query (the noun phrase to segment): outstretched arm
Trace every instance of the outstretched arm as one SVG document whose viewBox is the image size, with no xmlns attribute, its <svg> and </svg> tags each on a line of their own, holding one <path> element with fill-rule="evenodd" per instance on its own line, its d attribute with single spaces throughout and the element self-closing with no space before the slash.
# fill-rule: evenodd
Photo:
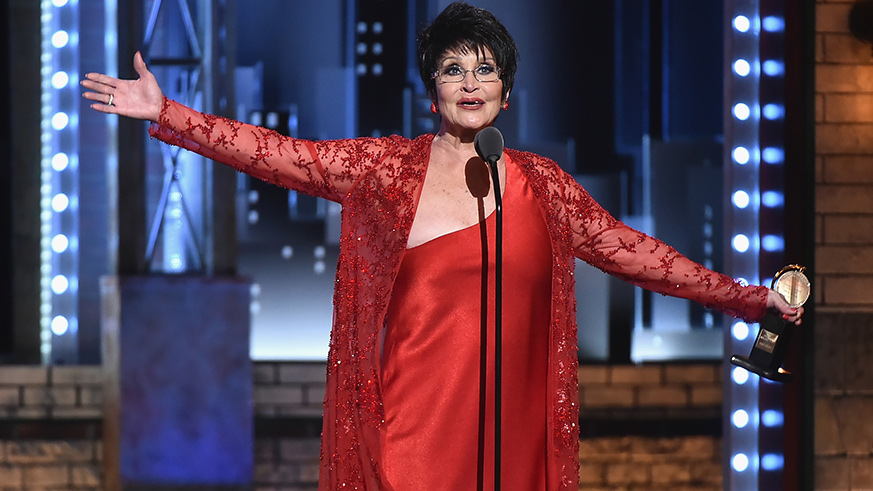
<svg viewBox="0 0 873 491">
<path fill-rule="evenodd" d="M 781 295 L 763 286 L 745 286 L 727 276 L 708 269 L 684 256 L 662 241 L 630 228 L 610 215 L 577 183 L 571 177 L 565 183 L 562 200 L 566 204 L 573 231 L 573 246 L 578 257 L 612 275 L 658 293 L 689 299 L 733 316 L 758 322 L 767 310 L 779 313 L 787 321 L 800 325 L 803 308 L 791 308 Z"/>
<path fill-rule="evenodd" d="M 134 54 L 133 65 L 139 76 L 138 80 L 123 80 L 99 73 L 89 73 L 85 75 L 86 79 L 81 81 L 81 85 L 89 90 L 83 93 L 84 98 L 96 102 L 89 107 L 97 111 L 156 122 L 160 114 L 163 97 L 162 92 L 153 74 L 148 70 L 140 52 Z"/>
</svg>

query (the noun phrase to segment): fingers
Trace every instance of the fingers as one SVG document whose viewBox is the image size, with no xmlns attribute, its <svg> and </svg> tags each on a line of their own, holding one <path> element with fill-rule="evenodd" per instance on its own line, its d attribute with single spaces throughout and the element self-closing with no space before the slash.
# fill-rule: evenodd
<svg viewBox="0 0 873 491">
<path fill-rule="evenodd" d="M 113 89 L 117 87 L 119 83 L 119 79 L 100 73 L 87 73 L 84 80 L 80 81 L 82 85 L 90 89 L 99 91 L 101 90 L 105 91 L 107 87 Z"/>
<path fill-rule="evenodd" d="M 134 56 L 133 64 L 135 70 L 140 77 L 147 77 L 151 75 L 147 68 L 140 51 L 137 51 Z"/>
</svg>

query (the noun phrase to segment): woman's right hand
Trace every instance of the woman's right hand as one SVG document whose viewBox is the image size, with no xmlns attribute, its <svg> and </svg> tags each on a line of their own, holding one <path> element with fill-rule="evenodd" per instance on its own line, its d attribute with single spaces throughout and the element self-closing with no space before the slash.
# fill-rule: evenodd
<svg viewBox="0 0 873 491">
<path fill-rule="evenodd" d="M 89 107 L 97 111 L 156 122 L 160 116 L 163 100 L 163 94 L 153 74 L 148 70 L 140 52 L 134 55 L 133 65 L 140 78 L 136 80 L 121 80 L 104 74 L 94 73 L 85 74 L 86 79 L 81 81 L 81 85 L 90 91 L 83 92 L 83 97 L 96 102 Z"/>
</svg>

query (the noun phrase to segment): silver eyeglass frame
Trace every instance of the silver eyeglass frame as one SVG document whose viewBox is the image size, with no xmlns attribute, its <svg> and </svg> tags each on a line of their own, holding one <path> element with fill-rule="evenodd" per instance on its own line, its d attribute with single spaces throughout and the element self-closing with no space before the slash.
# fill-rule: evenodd
<svg viewBox="0 0 873 491">
<path fill-rule="evenodd" d="M 466 74 L 472 72 L 476 80 L 481 83 L 493 83 L 499 81 L 502 73 L 501 67 L 484 63 L 473 69 L 464 69 L 463 67 L 457 66 L 464 72 L 460 79 L 456 81 L 444 81 L 440 76 L 440 71 L 439 69 L 432 74 L 431 79 L 433 80 L 438 79 L 442 83 L 462 83 L 466 77 Z M 476 70 L 485 65 L 494 67 L 497 77 L 495 80 L 479 80 Z M 458 65 L 449 65 L 453 67 Z"/>
</svg>

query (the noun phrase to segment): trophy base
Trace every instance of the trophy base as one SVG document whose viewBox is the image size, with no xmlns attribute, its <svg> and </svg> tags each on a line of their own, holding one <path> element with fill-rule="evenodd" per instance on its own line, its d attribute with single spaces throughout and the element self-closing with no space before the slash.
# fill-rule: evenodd
<svg viewBox="0 0 873 491">
<path fill-rule="evenodd" d="M 777 382 L 787 382 L 791 380 L 792 376 L 791 372 L 786 371 L 781 368 L 773 369 L 765 367 L 754 365 L 749 358 L 738 355 L 733 355 L 730 360 L 732 364 L 739 366 L 760 376 Z"/>
</svg>

